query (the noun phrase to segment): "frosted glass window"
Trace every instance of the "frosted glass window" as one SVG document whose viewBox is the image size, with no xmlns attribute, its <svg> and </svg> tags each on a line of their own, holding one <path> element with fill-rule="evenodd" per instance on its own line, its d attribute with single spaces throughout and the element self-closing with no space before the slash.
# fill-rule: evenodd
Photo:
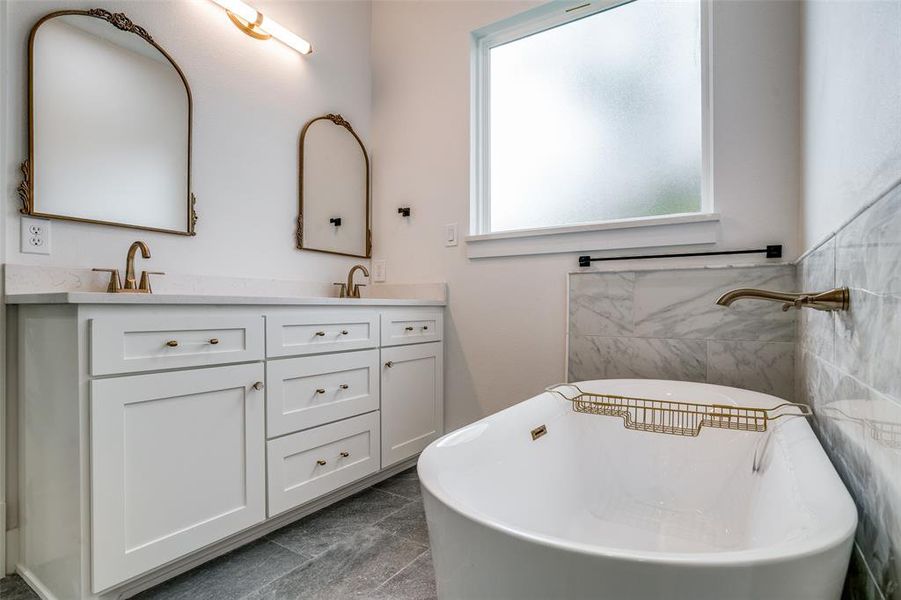
<svg viewBox="0 0 901 600">
<path fill-rule="evenodd" d="M 482 228 L 495 231 L 577 224 L 625 218 L 697 212 L 701 211 L 702 175 L 702 113 L 700 5 L 697 1 L 638 0 L 490 48 L 489 158 L 487 175 L 490 191 L 490 226 Z"/>
</svg>

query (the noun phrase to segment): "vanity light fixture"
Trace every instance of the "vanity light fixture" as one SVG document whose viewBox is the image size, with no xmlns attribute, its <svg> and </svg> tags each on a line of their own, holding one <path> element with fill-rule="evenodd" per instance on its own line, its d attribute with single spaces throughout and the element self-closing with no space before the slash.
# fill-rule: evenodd
<svg viewBox="0 0 901 600">
<path fill-rule="evenodd" d="M 212 0 L 217 4 L 224 8 L 232 22 L 246 34 L 256 39 L 263 40 L 274 38 L 302 54 L 310 54 L 312 50 L 312 45 L 304 39 L 291 32 L 270 18 L 266 17 L 258 10 L 239 0 Z"/>
</svg>

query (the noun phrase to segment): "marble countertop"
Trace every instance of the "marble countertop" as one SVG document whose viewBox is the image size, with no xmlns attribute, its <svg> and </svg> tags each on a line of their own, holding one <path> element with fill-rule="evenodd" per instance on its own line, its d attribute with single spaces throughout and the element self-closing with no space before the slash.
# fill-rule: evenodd
<svg viewBox="0 0 901 600">
<path fill-rule="evenodd" d="M 443 306 L 447 303 L 443 300 L 427 299 L 307 297 L 246 295 L 173 294 L 157 293 L 151 294 L 83 292 L 62 292 L 56 292 L 7 294 L 4 301 L 8 304 L 123 304 L 154 305 L 195 305 L 199 304 L 212 305 L 315 305 L 338 306 Z"/>
</svg>

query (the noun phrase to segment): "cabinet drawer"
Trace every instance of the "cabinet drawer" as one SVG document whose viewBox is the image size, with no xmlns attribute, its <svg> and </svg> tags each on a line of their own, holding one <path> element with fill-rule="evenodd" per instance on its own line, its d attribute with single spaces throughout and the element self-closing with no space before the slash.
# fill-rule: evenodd
<svg viewBox="0 0 901 600">
<path fill-rule="evenodd" d="M 305 429 L 379 409 L 379 350 L 366 350 L 347 353 L 284 359 L 267 361 L 267 433 L 270 438 Z"/>
<path fill-rule="evenodd" d="M 379 411 L 370 413 L 283 437 L 267 442 L 268 474 L 268 513 L 270 517 L 300 505 L 378 471 L 380 467 Z"/>
<path fill-rule="evenodd" d="M 266 316 L 267 348 L 267 356 L 273 357 L 310 354 L 371 348 L 377 347 L 379 338 L 379 326 L 378 313 L 371 311 L 343 310 L 320 310 L 312 309 L 290 314 L 275 314 Z"/>
<path fill-rule="evenodd" d="M 382 313 L 381 346 L 391 346 L 438 341 L 442 339 L 443 327 L 443 314 L 439 311 L 410 311 L 406 310 L 402 312 L 387 311 Z"/>
<path fill-rule="evenodd" d="M 264 353 L 262 316 L 235 316 L 183 317 L 94 318 L 90 322 L 91 375 L 101 375 L 262 360 Z"/>
</svg>

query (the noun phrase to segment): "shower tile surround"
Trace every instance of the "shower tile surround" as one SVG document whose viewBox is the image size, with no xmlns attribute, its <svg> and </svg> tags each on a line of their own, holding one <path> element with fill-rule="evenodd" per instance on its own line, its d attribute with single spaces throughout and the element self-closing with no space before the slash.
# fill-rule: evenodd
<svg viewBox="0 0 901 600">
<path fill-rule="evenodd" d="M 798 322 L 796 397 L 812 406 L 816 416 L 813 424 L 819 438 L 857 504 L 859 517 L 855 554 L 847 587 L 848 599 L 901 599 L 901 200 L 901 198 L 901 184 L 873 204 L 797 263 L 800 289 L 826 289 L 839 285 L 851 288 L 851 311 L 844 313 L 801 312 Z"/>
<path fill-rule="evenodd" d="M 570 381 L 604 378 L 654 378 L 704 382 L 741 387 L 788 398 L 793 397 L 795 312 L 783 312 L 773 303 L 740 302 L 727 309 L 712 302 L 722 293 L 735 287 L 758 287 L 792 292 L 795 287 L 795 266 L 782 264 L 777 265 L 698 268 L 662 270 L 574 273 L 570 275 L 568 377 Z"/>
<path fill-rule="evenodd" d="M 588 271 L 570 274 L 567 375 L 570 381 L 621 377 L 664 378 L 707 382 L 746 388 L 810 404 L 816 414 L 811 424 L 858 506 L 859 524 L 845 594 L 848 600 L 901 600 L 901 368 L 901 184 L 865 210 L 794 265 L 748 266 L 607 272 Z M 725 290 L 742 286 L 788 291 L 819 291 L 847 285 L 851 290 L 851 310 L 842 314 L 808 310 L 783 312 L 773 303 L 741 301 L 726 309 L 712 302 Z"/>
</svg>

